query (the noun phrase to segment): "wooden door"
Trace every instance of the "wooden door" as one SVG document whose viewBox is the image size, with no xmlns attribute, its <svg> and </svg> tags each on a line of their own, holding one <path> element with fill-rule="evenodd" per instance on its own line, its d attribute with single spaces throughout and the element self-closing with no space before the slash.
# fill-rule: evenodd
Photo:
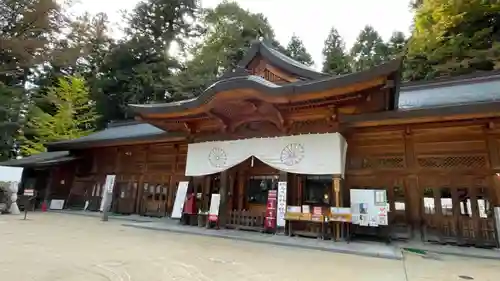
<svg viewBox="0 0 500 281">
<path fill-rule="evenodd" d="M 451 176 L 447 177 L 425 177 L 419 180 L 421 189 L 421 212 L 423 221 L 422 230 L 422 236 L 424 241 L 486 247 L 495 246 L 496 244 L 492 204 L 487 179 L 482 177 L 470 176 Z"/>
<path fill-rule="evenodd" d="M 170 181 L 168 176 L 156 175 L 152 175 L 145 177 L 145 178 L 142 184 L 142 197 L 140 201 L 140 215 L 159 217 L 163 217 L 167 215 L 169 198 L 170 195 L 169 188 Z"/>
<path fill-rule="evenodd" d="M 102 176 L 94 176 L 96 177 L 91 181 L 92 187 L 88 193 L 87 191 L 87 199 L 89 202 L 89 206 L 88 204 L 87 210 L 94 211 L 99 211 L 102 200 L 104 184 L 104 180 Z"/>
<path fill-rule="evenodd" d="M 133 214 L 135 211 L 135 205 L 138 189 L 138 185 L 137 176 L 119 176 L 114 189 L 114 212 L 122 214 Z"/>
</svg>

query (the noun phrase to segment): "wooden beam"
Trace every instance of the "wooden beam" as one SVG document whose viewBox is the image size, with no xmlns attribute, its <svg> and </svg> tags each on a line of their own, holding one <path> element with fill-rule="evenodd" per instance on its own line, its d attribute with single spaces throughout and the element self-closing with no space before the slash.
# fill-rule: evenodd
<svg viewBox="0 0 500 281">
<path fill-rule="evenodd" d="M 194 125 L 187 122 L 184 122 L 183 125 L 188 134 L 190 134 L 190 135 L 194 133 L 195 132 L 194 127 Z"/>
<path fill-rule="evenodd" d="M 281 125 L 282 129 L 285 122 L 284 118 L 281 112 L 272 104 L 268 104 L 269 108 L 273 114 L 277 117 L 278 120 Z"/>
<path fill-rule="evenodd" d="M 382 89 L 387 89 L 394 88 L 395 86 L 395 81 L 393 80 L 387 80 L 386 83 Z"/>
<path fill-rule="evenodd" d="M 260 114 L 261 115 L 251 115 L 239 120 L 231 122 L 229 127 L 229 131 L 230 133 L 234 133 L 237 128 L 242 125 L 248 123 L 258 121 L 268 121 L 275 125 L 277 129 L 283 132 L 284 131 L 284 127 L 282 122 L 277 118 L 279 117 L 271 118 L 267 117 Z"/>
<path fill-rule="evenodd" d="M 206 114 L 210 117 L 217 120 L 221 123 L 222 127 L 221 130 L 222 132 L 226 132 L 230 125 L 230 120 L 214 112 L 210 109 L 206 111 Z"/>
<path fill-rule="evenodd" d="M 248 100 L 243 101 L 249 104 L 252 108 L 252 112 L 253 110 L 254 112 L 258 110 L 261 105 L 261 102 L 258 100 L 250 99 L 246 99 Z"/>
</svg>

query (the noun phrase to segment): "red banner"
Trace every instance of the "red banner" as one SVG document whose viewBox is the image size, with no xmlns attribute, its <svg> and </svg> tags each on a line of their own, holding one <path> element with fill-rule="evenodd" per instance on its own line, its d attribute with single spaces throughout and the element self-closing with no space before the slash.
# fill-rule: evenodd
<svg viewBox="0 0 500 281">
<path fill-rule="evenodd" d="M 268 196 L 266 209 L 265 224 L 265 228 L 274 230 L 276 228 L 276 224 L 277 204 L 277 191 L 275 190 L 269 190 L 268 192 Z"/>
</svg>

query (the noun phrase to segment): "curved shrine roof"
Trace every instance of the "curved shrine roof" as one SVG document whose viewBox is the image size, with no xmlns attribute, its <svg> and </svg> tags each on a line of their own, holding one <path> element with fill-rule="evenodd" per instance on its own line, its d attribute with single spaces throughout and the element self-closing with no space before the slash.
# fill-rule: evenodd
<svg viewBox="0 0 500 281">
<path fill-rule="evenodd" d="M 397 59 L 380 65 L 372 69 L 345 75 L 324 77 L 320 79 L 312 81 L 301 81 L 279 85 L 258 76 L 250 75 L 232 77 L 220 80 L 208 87 L 205 91 L 195 98 L 177 102 L 157 104 L 132 104 L 128 106 L 135 112 L 139 114 L 150 114 L 171 113 L 178 112 L 198 107 L 208 102 L 219 92 L 241 89 L 253 89 L 265 95 L 274 96 L 290 96 L 322 91 L 330 89 L 343 87 L 377 78 L 383 76 L 388 76 L 400 70 L 401 60 Z"/>
<path fill-rule="evenodd" d="M 272 48 L 272 47 L 261 41 L 257 41 L 252 44 L 250 49 L 242 60 L 238 63 L 238 67 L 242 68 L 246 68 L 251 61 L 259 54 L 273 65 L 274 65 L 290 73 L 292 73 L 304 79 L 302 80 L 315 80 L 331 76 L 331 75 L 319 72 L 289 57 L 283 54 Z"/>
<path fill-rule="evenodd" d="M 496 102 L 500 101 L 500 71 L 492 72 L 481 72 L 468 75 L 422 82 L 414 82 L 403 84 L 400 90 L 398 106 L 399 110 L 408 110 L 446 106 L 461 105 L 475 103 L 479 103 Z"/>
</svg>

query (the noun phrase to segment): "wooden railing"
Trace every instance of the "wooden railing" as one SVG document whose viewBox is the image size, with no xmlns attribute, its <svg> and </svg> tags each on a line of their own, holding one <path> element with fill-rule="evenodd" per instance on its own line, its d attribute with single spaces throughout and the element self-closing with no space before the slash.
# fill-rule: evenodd
<svg viewBox="0 0 500 281">
<path fill-rule="evenodd" d="M 263 231 L 264 229 L 264 219 L 265 213 L 258 213 L 249 211 L 233 210 L 228 213 L 226 227 L 233 228 L 240 230 Z"/>
</svg>

